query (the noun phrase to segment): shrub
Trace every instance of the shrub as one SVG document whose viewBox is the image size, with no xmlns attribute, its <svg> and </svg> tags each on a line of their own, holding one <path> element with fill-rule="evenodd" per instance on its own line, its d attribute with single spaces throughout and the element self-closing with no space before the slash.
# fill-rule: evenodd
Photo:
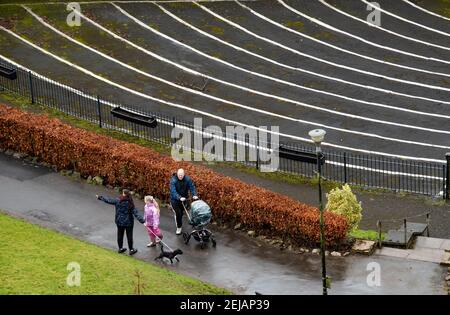
<svg viewBox="0 0 450 315">
<path fill-rule="evenodd" d="M 345 217 L 349 225 L 351 231 L 357 230 L 360 221 L 362 216 L 361 214 L 362 210 L 361 203 L 357 201 L 355 194 L 352 191 L 349 185 L 345 184 L 342 188 L 336 188 L 332 190 L 327 195 L 328 201 L 326 207 L 327 210 L 331 212 Z"/>
<path fill-rule="evenodd" d="M 153 150 L 100 135 L 67 125 L 56 119 L 51 119 L 45 116 L 32 114 L 8 107 L 0 105 L 0 145 L 5 149 L 10 149 L 38 157 L 60 169 L 74 169 L 84 176 L 102 176 L 105 184 L 130 188 L 142 195 L 150 194 L 167 201 L 169 197 L 169 181 L 172 174 L 180 167 L 184 168 L 195 182 L 200 195 L 212 208 L 214 217 L 230 223 L 240 222 L 245 227 L 268 234 L 290 239 L 298 244 L 305 243 L 318 242 L 320 238 L 319 213 L 318 209 L 296 201 L 286 196 L 269 191 L 214 172 L 204 167 L 184 162 L 178 162 Z M 346 219 L 328 211 L 325 215 L 325 238 L 328 244 L 338 243 L 346 237 L 348 227 Z"/>
</svg>

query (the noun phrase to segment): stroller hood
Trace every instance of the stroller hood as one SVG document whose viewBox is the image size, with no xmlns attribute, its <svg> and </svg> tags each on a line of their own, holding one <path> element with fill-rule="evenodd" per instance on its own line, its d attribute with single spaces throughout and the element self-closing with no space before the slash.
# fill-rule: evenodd
<svg viewBox="0 0 450 315">
<path fill-rule="evenodd" d="M 209 223 L 211 219 L 212 216 L 211 209 L 207 203 L 202 200 L 198 200 L 191 203 L 190 215 L 191 217 L 191 224 L 195 225 L 205 225 Z"/>
</svg>

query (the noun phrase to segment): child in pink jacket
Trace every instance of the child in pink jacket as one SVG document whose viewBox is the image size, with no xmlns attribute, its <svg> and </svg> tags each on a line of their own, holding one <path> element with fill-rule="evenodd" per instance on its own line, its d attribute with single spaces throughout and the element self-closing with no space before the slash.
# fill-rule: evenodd
<svg viewBox="0 0 450 315">
<path fill-rule="evenodd" d="M 151 196 L 147 196 L 144 198 L 145 204 L 144 217 L 145 221 L 144 226 L 145 224 L 151 242 L 146 247 L 154 247 L 158 243 L 159 243 L 162 238 L 162 233 L 159 228 L 160 220 L 160 209 L 158 204 L 155 199 Z"/>
</svg>

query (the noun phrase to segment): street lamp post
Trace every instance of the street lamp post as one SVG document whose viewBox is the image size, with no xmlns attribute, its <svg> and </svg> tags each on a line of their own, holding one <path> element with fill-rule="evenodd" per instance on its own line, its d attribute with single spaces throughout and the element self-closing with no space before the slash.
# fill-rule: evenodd
<svg viewBox="0 0 450 315">
<path fill-rule="evenodd" d="M 327 277 L 326 273 L 325 250 L 324 225 L 324 220 L 323 211 L 324 213 L 322 197 L 321 180 L 321 158 L 322 156 L 321 143 L 325 137 L 326 131 L 321 129 L 314 129 L 309 132 L 309 135 L 316 146 L 317 166 L 319 178 L 318 176 L 319 199 L 320 219 L 320 237 L 322 268 L 322 275 L 323 295 L 327 295 Z"/>
</svg>

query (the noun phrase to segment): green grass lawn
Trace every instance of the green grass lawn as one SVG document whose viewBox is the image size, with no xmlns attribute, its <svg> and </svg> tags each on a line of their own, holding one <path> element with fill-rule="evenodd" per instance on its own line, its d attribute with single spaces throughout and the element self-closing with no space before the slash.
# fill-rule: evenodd
<svg viewBox="0 0 450 315">
<path fill-rule="evenodd" d="M 140 281 L 146 286 L 142 290 L 142 294 L 229 294 L 230 292 L 168 270 L 110 250 L 105 249 L 6 215 L 0 212 L 0 277 L 0 294 L 136 294 L 137 282 L 136 271 L 141 274 Z M 67 270 L 67 266 L 71 261 L 80 264 L 81 286 L 67 286 L 66 279 L 73 270 Z"/>
<path fill-rule="evenodd" d="M 379 236 L 378 232 L 373 230 L 357 230 L 352 232 L 348 235 L 350 236 L 357 239 L 361 239 L 377 241 Z M 383 241 L 385 237 L 385 233 L 382 232 L 381 234 L 381 238 Z"/>
</svg>

